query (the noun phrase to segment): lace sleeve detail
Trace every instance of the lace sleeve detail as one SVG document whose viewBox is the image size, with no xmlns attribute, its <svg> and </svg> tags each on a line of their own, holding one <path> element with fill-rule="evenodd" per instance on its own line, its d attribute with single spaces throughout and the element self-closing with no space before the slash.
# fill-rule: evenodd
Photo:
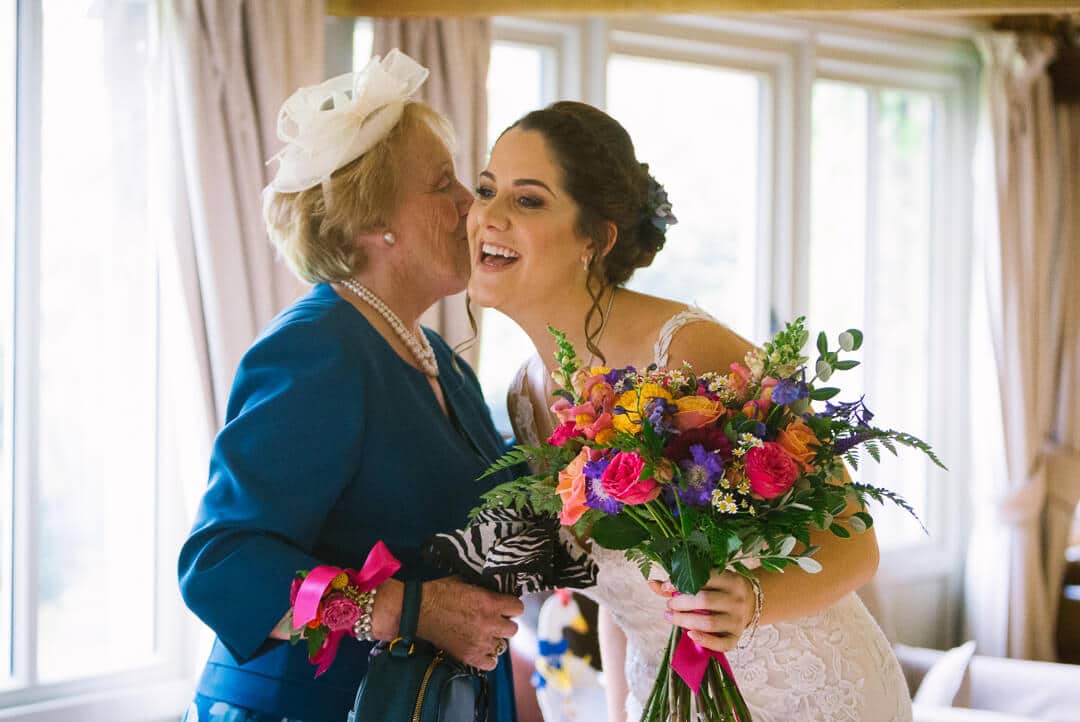
<svg viewBox="0 0 1080 722">
<path fill-rule="evenodd" d="M 683 326 L 700 321 L 719 323 L 712 315 L 698 307 L 689 307 L 673 316 L 664 324 L 659 333 L 654 349 L 654 363 L 659 367 L 668 366 L 670 346 L 675 335 Z"/>
<path fill-rule="evenodd" d="M 534 446 L 540 443 L 538 435 L 533 405 L 528 390 L 528 371 L 532 361 L 528 360 L 520 366 L 507 392 L 507 406 L 511 423 L 517 443 Z"/>
</svg>

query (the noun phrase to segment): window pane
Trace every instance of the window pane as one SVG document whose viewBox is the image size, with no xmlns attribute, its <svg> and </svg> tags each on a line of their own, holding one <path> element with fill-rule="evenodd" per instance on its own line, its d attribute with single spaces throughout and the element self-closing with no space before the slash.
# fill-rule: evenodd
<svg viewBox="0 0 1080 722">
<path fill-rule="evenodd" d="M 362 69 L 367 63 L 372 56 L 373 46 L 373 25 L 371 20 L 366 18 L 360 18 L 355 21 L 353 35 L 353 68 L 358 69 Z"/>
<path fill-rule="evenodd" d="M 860 86 L 822 81 L 814 84 L 812 104 L 811 185 L 811 216 L 808 320 L 813 333 L 824 329 L 831 339 L 847 328 L 859 328 L 867 332 L 870 346 L 882 341 L 866 324 L 865 312 L 867 221 L 868 92 Z M 838 374 L 829 384 L 842 387 L 844 399 L 855 399 L 865 392 L 862 366 Z"/>
<path fill-rule="evenodd" d="M 11 512 L 12 486 L 12 370 L 13 331 L 12 318 L 14 285 L 13 280 L 13 262 L 15 146 L 16 32 L 16 0 L 0 0 L 0 681 L 10 676 L 11 646 L 11 599 L 12 519 Z"/>
<path fill-rule="evenodd" d="M 771 131 L 761 126 L 760 104 L 764 81 L 754 74 L 709 66 L 613 54 L 608 64 L 608 111 L 628 129 L 640 160 L 649 164 L 651 173 L 666 187 L 679 223 L 669 231 L 667 242 L 650 267 L 638 271 L 628 286 L 640 291 L 699 305 L 746 337 L 754 336 L 757 281 L 759 156 L 760 142 Z"/>
<path fill-rule="evenodd" d="M 925 438 L 928 429 L 931 196 L 931 147 L 932 99 L 925 94 L 890 90 L 877 91 L 851 84 L 818 81 L 814 87 L 813 118 L 809 308 L 811 325 L 833 336 L 851 326 L 862 328 L 868 336 L 863 366 L 840 374 L 831 383 L 844 389 L 841 398 L 850 399 L 866 394 L 867 405 L 888 425 Z M 916 452 L 902 449 L 897 459 L 886 452 L 879 465 L 866 456 L 856 475 L 861 480 L 901 492 L 927 520 L 927 462 Z M 890 506 L 873 508 L 881 546 L 890 548 L 925 539 L 916 522 Z"/>
<path fill-rule="evenodd" d="M 495 41 L 492 47 L 487 87 L 488 95 L 488 145 L 492 146 L 502 131 L 527 112 L 541 107 L 554 100 L 544 94 L 544 74 L 554 72 L 555 53 L 547 47 Z M 526 334 L 512 321 L 496 310 L 484 309 L 482 314 L 478 374 L 497 429 L 507 437 L 512 433 L 505 401 L 507 389 L 515 371 L 535 350 Z M 477 179 L 461 179 L 471 186 Z"/>
<path fill-rule="evenodd" d="M 869 388 L 869 397 L 888 424 L 926 439 L 929 431 L 930 345 L 930 268 L 932 166 L 931 161 L 931 141 L 934 101 L 926 94 L 906 91 L 884 90 L 880 94 L 877 130 L 878 146 L 877 173 L 876 252 L 867 274 L 873 294 L 868 300 L 874 335 L 867 361 L 872 367 L 872 383 Z M 864 479 L 898 490 L 912 503 L 924 521 L 929 522 L 928 474 L 930 465 L 923 455 L 908 449 L 898 457 L 884 456 L 880 465 L 870 464 Z M 891 506 L 878 515 L 878 532 L 888 546 L 915 543 L 926 539 L 917 523 L 907 515 Z"/>
<path fill-rule="evenodd" d="M 39 350 L 37 464 L 40 500 L 38 553 L 38 673 L 43 681 L 98 674 L 145 663 L 153 652 L 155 553 L 155 254 L 146 230 L 147 86 L 148 3 L 125 0 L 98 1 L 47 0 L 43 5 L 42 148 Z"/>
</svg>

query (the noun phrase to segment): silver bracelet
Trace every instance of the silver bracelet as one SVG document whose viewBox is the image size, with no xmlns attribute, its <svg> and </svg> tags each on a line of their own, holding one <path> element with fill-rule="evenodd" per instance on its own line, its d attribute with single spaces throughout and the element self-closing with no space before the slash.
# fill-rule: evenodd
<svg viewBox="0 0 1080 722">
<path fill-rule="evenodd" d="M 356 600 L 360 607 L 360 615 L 353 627 L 353 635 L 357 640 L 362 641 L 371 642 L 375 641 L 373 636 L 372 615 L 377 588 L 366 592 L 361 592 L 356 595 Z"/>
<path fill-rule="evenodd" d="M 754 593 L 755 606 L 754 613 L 749 626 L 750 631 L 749 635 L 744 634 L 735 648 L 740 650 L 749 647 L 752 642 L 758 628 L 760 620 L 765 605 L 764 595 L 759 580 L 752 575 L 747 578 L 750 583 Z"/>
</svg>

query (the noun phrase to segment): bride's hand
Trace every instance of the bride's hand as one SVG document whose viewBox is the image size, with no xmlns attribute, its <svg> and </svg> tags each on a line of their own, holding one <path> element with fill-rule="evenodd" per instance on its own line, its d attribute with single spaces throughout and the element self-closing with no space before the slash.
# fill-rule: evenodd
<svg viewBox="0 0 1080 722">
<path fill-rule="evenodd" d="M 755 600 L 752 586 L 748 580 L 734 572 L 721 572 L 714 571 L 706 585 L 695 595 L 679 595 L 671 583 L 652 580 L 648 583 L 653 592 L 668 599 L 667 611 L 664 616 L 667 621 L 688 631 L 688 636 L 702 647 L 721 652 L 733 651 L 742 634 L 752 621 L 755 609 Z"/>
</svg>

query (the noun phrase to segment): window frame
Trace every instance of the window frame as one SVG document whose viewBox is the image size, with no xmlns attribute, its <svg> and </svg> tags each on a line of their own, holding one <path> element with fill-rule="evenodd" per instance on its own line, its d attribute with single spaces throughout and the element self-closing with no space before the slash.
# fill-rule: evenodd
<svg viewBox="0 0 1080 722">
<path fill-rule="evenodd" d="M 7 286 L 12 292 L 12 355 L 2 383 L 10 385 L 3 433 L 8 435 L 10 454 L 0 460 L 10 472 L 9 489 L 2 489 L 10 503 L 1 511 L 11 519 L 11 595 L 0 608 L 10 613 L 10 635 L 11 676 L 0 680 L 0 720 L 17 719 L 26 722 L 50 722 L 77 718 L 91 722 L 176 718 L 192 699 L 191 623 L 183 613 L 175 578 L 175 540 L 182 525 L 184 505 L 175 499 L 180 485 L 162 459 L 161 303 L 155 302 L 156 329 L 154 406 L 156 422 L 154 529 L 155 565 L 148 575 L 154 586 L 154 653 L 147 663 L 121 671 L 46 683 L 39 682 L 36 667 L 38 614 L 36 557 L 39 547 L 37 461 L 43 450 L 39 448 L 37 399 L 39 343 L 36 321 L 39 311 L 40 243 L 42 208 L 41 173 L 42 153 L 43 9 L 37 0 L 16 0 L 15 177 L 14 181 L 13 276 Z M 148 2 L 151 14 L 155 4 Z"/>
</svg>

